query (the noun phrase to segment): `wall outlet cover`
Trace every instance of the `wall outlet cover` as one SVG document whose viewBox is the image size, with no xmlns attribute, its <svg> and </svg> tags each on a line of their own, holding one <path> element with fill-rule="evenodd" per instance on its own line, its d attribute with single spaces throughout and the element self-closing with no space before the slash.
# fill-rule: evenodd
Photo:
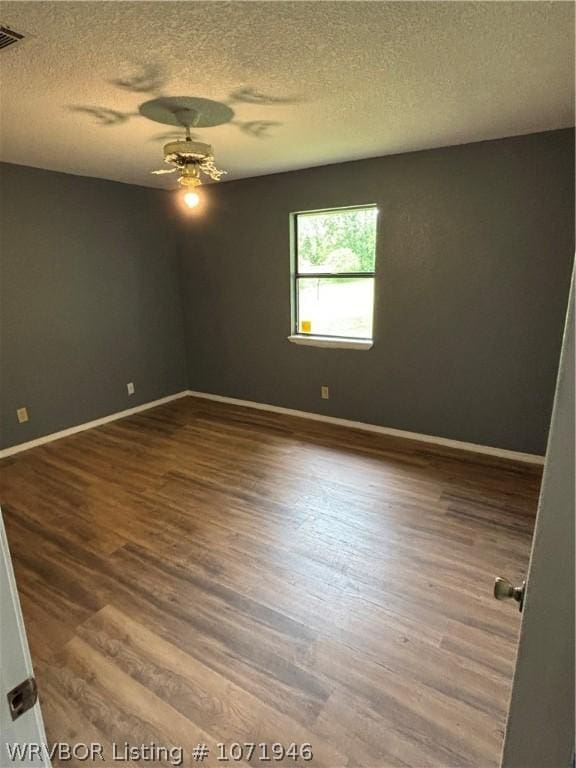
<svg viewBox="0 0 576 768">
<path fill-rule="evenodd" d="M 17 409 L 17 414 L 18 422 L 20 423 L 24 423 L 28 422 L 29 418 L 27 409 L 26 407 L 22 407 Z"/>
<path fill-rule="evenodd" d="M 129 382 L 127 385 L 127 390 L 129 395 L 133 395 L 135 392 L 135 387 L 133 382 Z"/>
<path fill-rule="evenodd" d="M 321 386 L 321 398 L 324 399 L 329 399 L 329 387 L 327 386 Z"/>
</svg>

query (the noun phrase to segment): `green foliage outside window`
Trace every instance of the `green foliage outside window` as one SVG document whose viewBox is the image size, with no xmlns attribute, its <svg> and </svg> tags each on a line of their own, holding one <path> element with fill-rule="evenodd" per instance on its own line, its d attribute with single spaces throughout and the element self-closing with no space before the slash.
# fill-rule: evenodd
<svg viewBox="0 0 576 768">
<path fill-rule="evenodd" d="M 302 273 L 375 272 L 376 226 L 377 210 L 373 208 L 360 208 L 338 211 L 304 214 L 298 215 L 298 271 Z"/>
</svg>

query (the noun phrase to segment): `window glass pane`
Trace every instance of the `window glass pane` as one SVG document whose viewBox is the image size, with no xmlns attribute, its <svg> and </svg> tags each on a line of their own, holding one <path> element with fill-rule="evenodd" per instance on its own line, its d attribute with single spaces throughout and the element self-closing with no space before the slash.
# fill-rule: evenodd
<svg viewBox="0 0 576 768">
<path fill-rule="evenodd" d="M 324 335 L 361 338 L 372 338 L 373 303 L 374 295 L 374 278 L 301 278 L 297 279 L 298 305 L 298 333 L 309 333 L 313 335 Z"/>
<path fill-rule="evenodd" d="M 374 272 L 375 266 L 376 232 L 377 211 L 375 207 L 326 212 L 299 214 L 297 218 L 297 242 L 298 272 L 302 274 L 350 272 Z"/>
</svg>

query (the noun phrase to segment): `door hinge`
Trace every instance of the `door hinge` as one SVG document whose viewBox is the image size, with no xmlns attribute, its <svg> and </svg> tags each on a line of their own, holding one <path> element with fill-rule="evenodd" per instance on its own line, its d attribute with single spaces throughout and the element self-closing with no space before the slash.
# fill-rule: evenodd
<svg viewBox="0 0 576 768">
<path fill-rule="evenodd" d="M 17 719 L 35 705 L 38 697 L 37 685 L 34 677 L 30 677 L 12 689 L 7 695 L 7 699 L 11 717 L 13 721 Z"/>
</svg>

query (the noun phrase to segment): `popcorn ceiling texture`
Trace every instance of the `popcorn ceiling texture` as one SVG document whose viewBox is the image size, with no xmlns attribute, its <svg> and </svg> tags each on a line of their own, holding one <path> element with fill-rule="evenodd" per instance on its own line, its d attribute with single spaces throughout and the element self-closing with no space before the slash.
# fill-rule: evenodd
<svg viewBox="0 0 576 768">
<path fill-rule="evenodd" d="M 237 89 L 249 88 L 289 103 L 252 103 L 237 100 L 232 106 L 240 123 L 263 120 L 278 123 L 258 138 L 246 133 L 246 126 L 231 124 L 198 130 L 199 139 L 213 143 L 218 165 L 230 171 L 228 178 L 239 178 L 329 163 L 567 127 L 574 124 L 574 5 L 562 2 L 3 2 L 0 21 L 28 35 L 26 41 L 0 52 L 1 102 L 1 159 L 8 162 L 156 187 L 175 187 L 174 178 L 149 176 L 148 171 L 162 166 L 162 135 L 168 128 L 136 115 L 139 104 L 159 94 L 200 96 L 226 102 Z M 76 108 L 115 109 L 118 124 L 104 125 L 91 113 Z"/>
</svg>

